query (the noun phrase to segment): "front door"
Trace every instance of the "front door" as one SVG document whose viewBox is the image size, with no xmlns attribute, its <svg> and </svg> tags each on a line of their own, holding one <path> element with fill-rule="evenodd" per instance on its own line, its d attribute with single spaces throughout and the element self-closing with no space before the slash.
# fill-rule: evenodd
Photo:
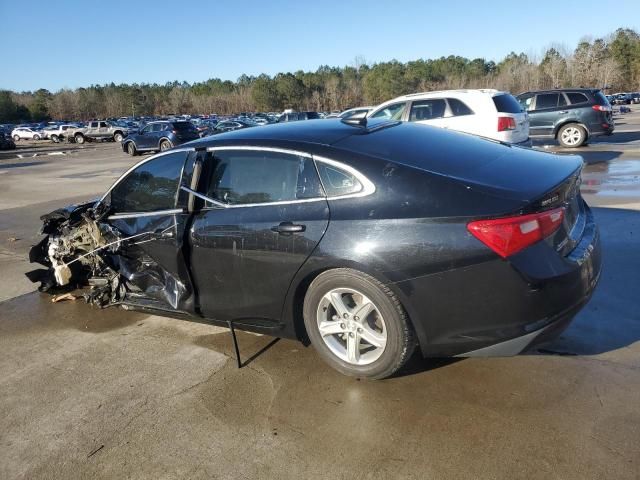
<svg viewBox="0 0 640 480">
<path fill-rule="evenodd" d="M 110 214 L 106 221 L 126 239 L 121 243 L 114 257 L 119 271 L 133 288 L 130 293 L 130 299 L 154 307 L 193 313 L 195 309 L 194 291 L 186 260 L 187 248 L 183 242 L 190 218 L 184 196 L 178 195 L 179 187 L 185 164 L 193 161 L 194 151 L 177 151 L 156 156 L 142 163 L 114 186 L 109 194 Z"/>
<path fill-rule="evenodd" d="M 196 210 L 190 234 L 192 275 L 197 286 L 201 312 L 206 317 L 222 320 L 236 320 L 269 327 L 280 320 L 285 297 L 293 277 L 315 248 L 325 232 L 329 221 L 329 209 L 312 158 L 306 155 L 273 149 L 234 149 L 226 148 L 207 153 L 199 187 L 201 198 L 207 198 L 200 210 Z"/>
<path fill-rule="evenodd" d="M 153 148 L 155 145 L 155 139 L 153 129 L 156 124 L 152 124 L 146 125 L 136 138 L 136 148 L 140 150 L 149 149 Z"/>
<path fill-rule="evenodd" d="M 568 113 L 565 98 L 563 94 L 558 92 L 536 94 L 534 109 L 531 113 L 531 117 L 530 131 L 531 135 L 552 136 L 554 128 L 560 118 Z"/>
</svg>

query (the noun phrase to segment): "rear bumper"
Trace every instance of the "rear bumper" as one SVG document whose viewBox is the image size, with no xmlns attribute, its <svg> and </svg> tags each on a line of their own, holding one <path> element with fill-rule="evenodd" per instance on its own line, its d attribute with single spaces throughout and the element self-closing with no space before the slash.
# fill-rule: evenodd
<svg viewBox="0 0 640 480">
<path fill-rule="evenodd" d="M 532 146 L 532 140 L 533 139 L 529 138 L 526 140 L 521 142 L 515 143 L 512 145 L 523 147 L 531 148 Z"/>
<path fill-rule="evenodd" d="M 599 279 L 601 268 L 601 248 L 599 234 L 592 215 L 587 206 L 587 218 L 584 232 L 578 243 L 567 256 L 560 255 L 551 244 L 541 241 L 505 260 L 497 259 L 433 275 L 413 279 L 397 284 L 404 292 L 410 292 L 413 301 L 408 310 L 418 334 L 423 355 L 429 357 L 514 355 L 547 338 L 562 331 L 591 297 Z"/>
</svg>

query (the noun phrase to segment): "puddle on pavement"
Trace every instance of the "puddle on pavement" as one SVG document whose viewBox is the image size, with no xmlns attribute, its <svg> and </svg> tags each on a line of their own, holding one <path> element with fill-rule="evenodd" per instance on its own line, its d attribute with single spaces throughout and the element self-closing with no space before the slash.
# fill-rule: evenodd
<svg viewBox="0 0 640 480">
<path fill-rule="evenodd" d="M 52 304 L 52 296 L 46 293 L 32 292 L 0 303 L 0 323 L 4 334 L 27 328 L 44 329 L 52 329 L 73 328 L 85 332 L 100 333 L 125 327 L 144 320 L 149 315 L 126 311 L 117 307 L 102 309 L 89 306 L 81 296 L 73 301 L 67 300 Z M 73 295 L 80 295 L 81 291 L 75 291 Z"/>
<path fill-rule="evenodd" d="M 613 162 L 592 164 L 585 167 L 583 173 L 581 191 L 585 194 L 589 194 L 607 196 L 638 196 L 640 193 L 640 160 L 623 160 Z"/>
</svg>

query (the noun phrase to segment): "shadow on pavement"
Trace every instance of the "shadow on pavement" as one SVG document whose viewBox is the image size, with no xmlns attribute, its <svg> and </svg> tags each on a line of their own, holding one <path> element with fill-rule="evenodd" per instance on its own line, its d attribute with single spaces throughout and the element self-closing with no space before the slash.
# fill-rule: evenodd
<svg viewBox="0 0 640 480">
<path fill-rule="evenodd" d="M 558 338 L 539 347 L 542 352 L 584 355 L 593 355 L 608 352 L 629 346 L 640 341 L 640 310 L 638 303 L 640 292 L 640 212 L 633 210 L 599 208 L 592 208 L 601 233 L 603 252 L 603 268 L 599 284 L 591 300 L 577 316 L 566 331 Z"/>
</svg>

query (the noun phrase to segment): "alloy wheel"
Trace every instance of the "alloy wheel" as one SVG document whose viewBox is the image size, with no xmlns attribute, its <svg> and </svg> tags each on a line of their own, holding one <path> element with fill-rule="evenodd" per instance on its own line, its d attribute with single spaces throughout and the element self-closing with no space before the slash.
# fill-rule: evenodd
<svg viewBox="0 0 640 480">
<path fill-rule="evenodd" d="M 563 130 L 561 137 L 563 143 L 570 146 L 578 145 L 582 140 L 582 133 L 580 129 L 576 127 L 570 127 Z"/>
<path fill-rule="evenodd" d="M 323 341 L 333 354 L 342 360 L 353 365 L 366 365 L 375 362 L 384 352 L 387 342 L 387 331 L 385 322 L 378 308 L 372 301 L 359 291 L 349 288 L 335 288 L 326 293 L 320 301 L 317 309 L 316 318 L 319 331 Z"/>
</svg>

